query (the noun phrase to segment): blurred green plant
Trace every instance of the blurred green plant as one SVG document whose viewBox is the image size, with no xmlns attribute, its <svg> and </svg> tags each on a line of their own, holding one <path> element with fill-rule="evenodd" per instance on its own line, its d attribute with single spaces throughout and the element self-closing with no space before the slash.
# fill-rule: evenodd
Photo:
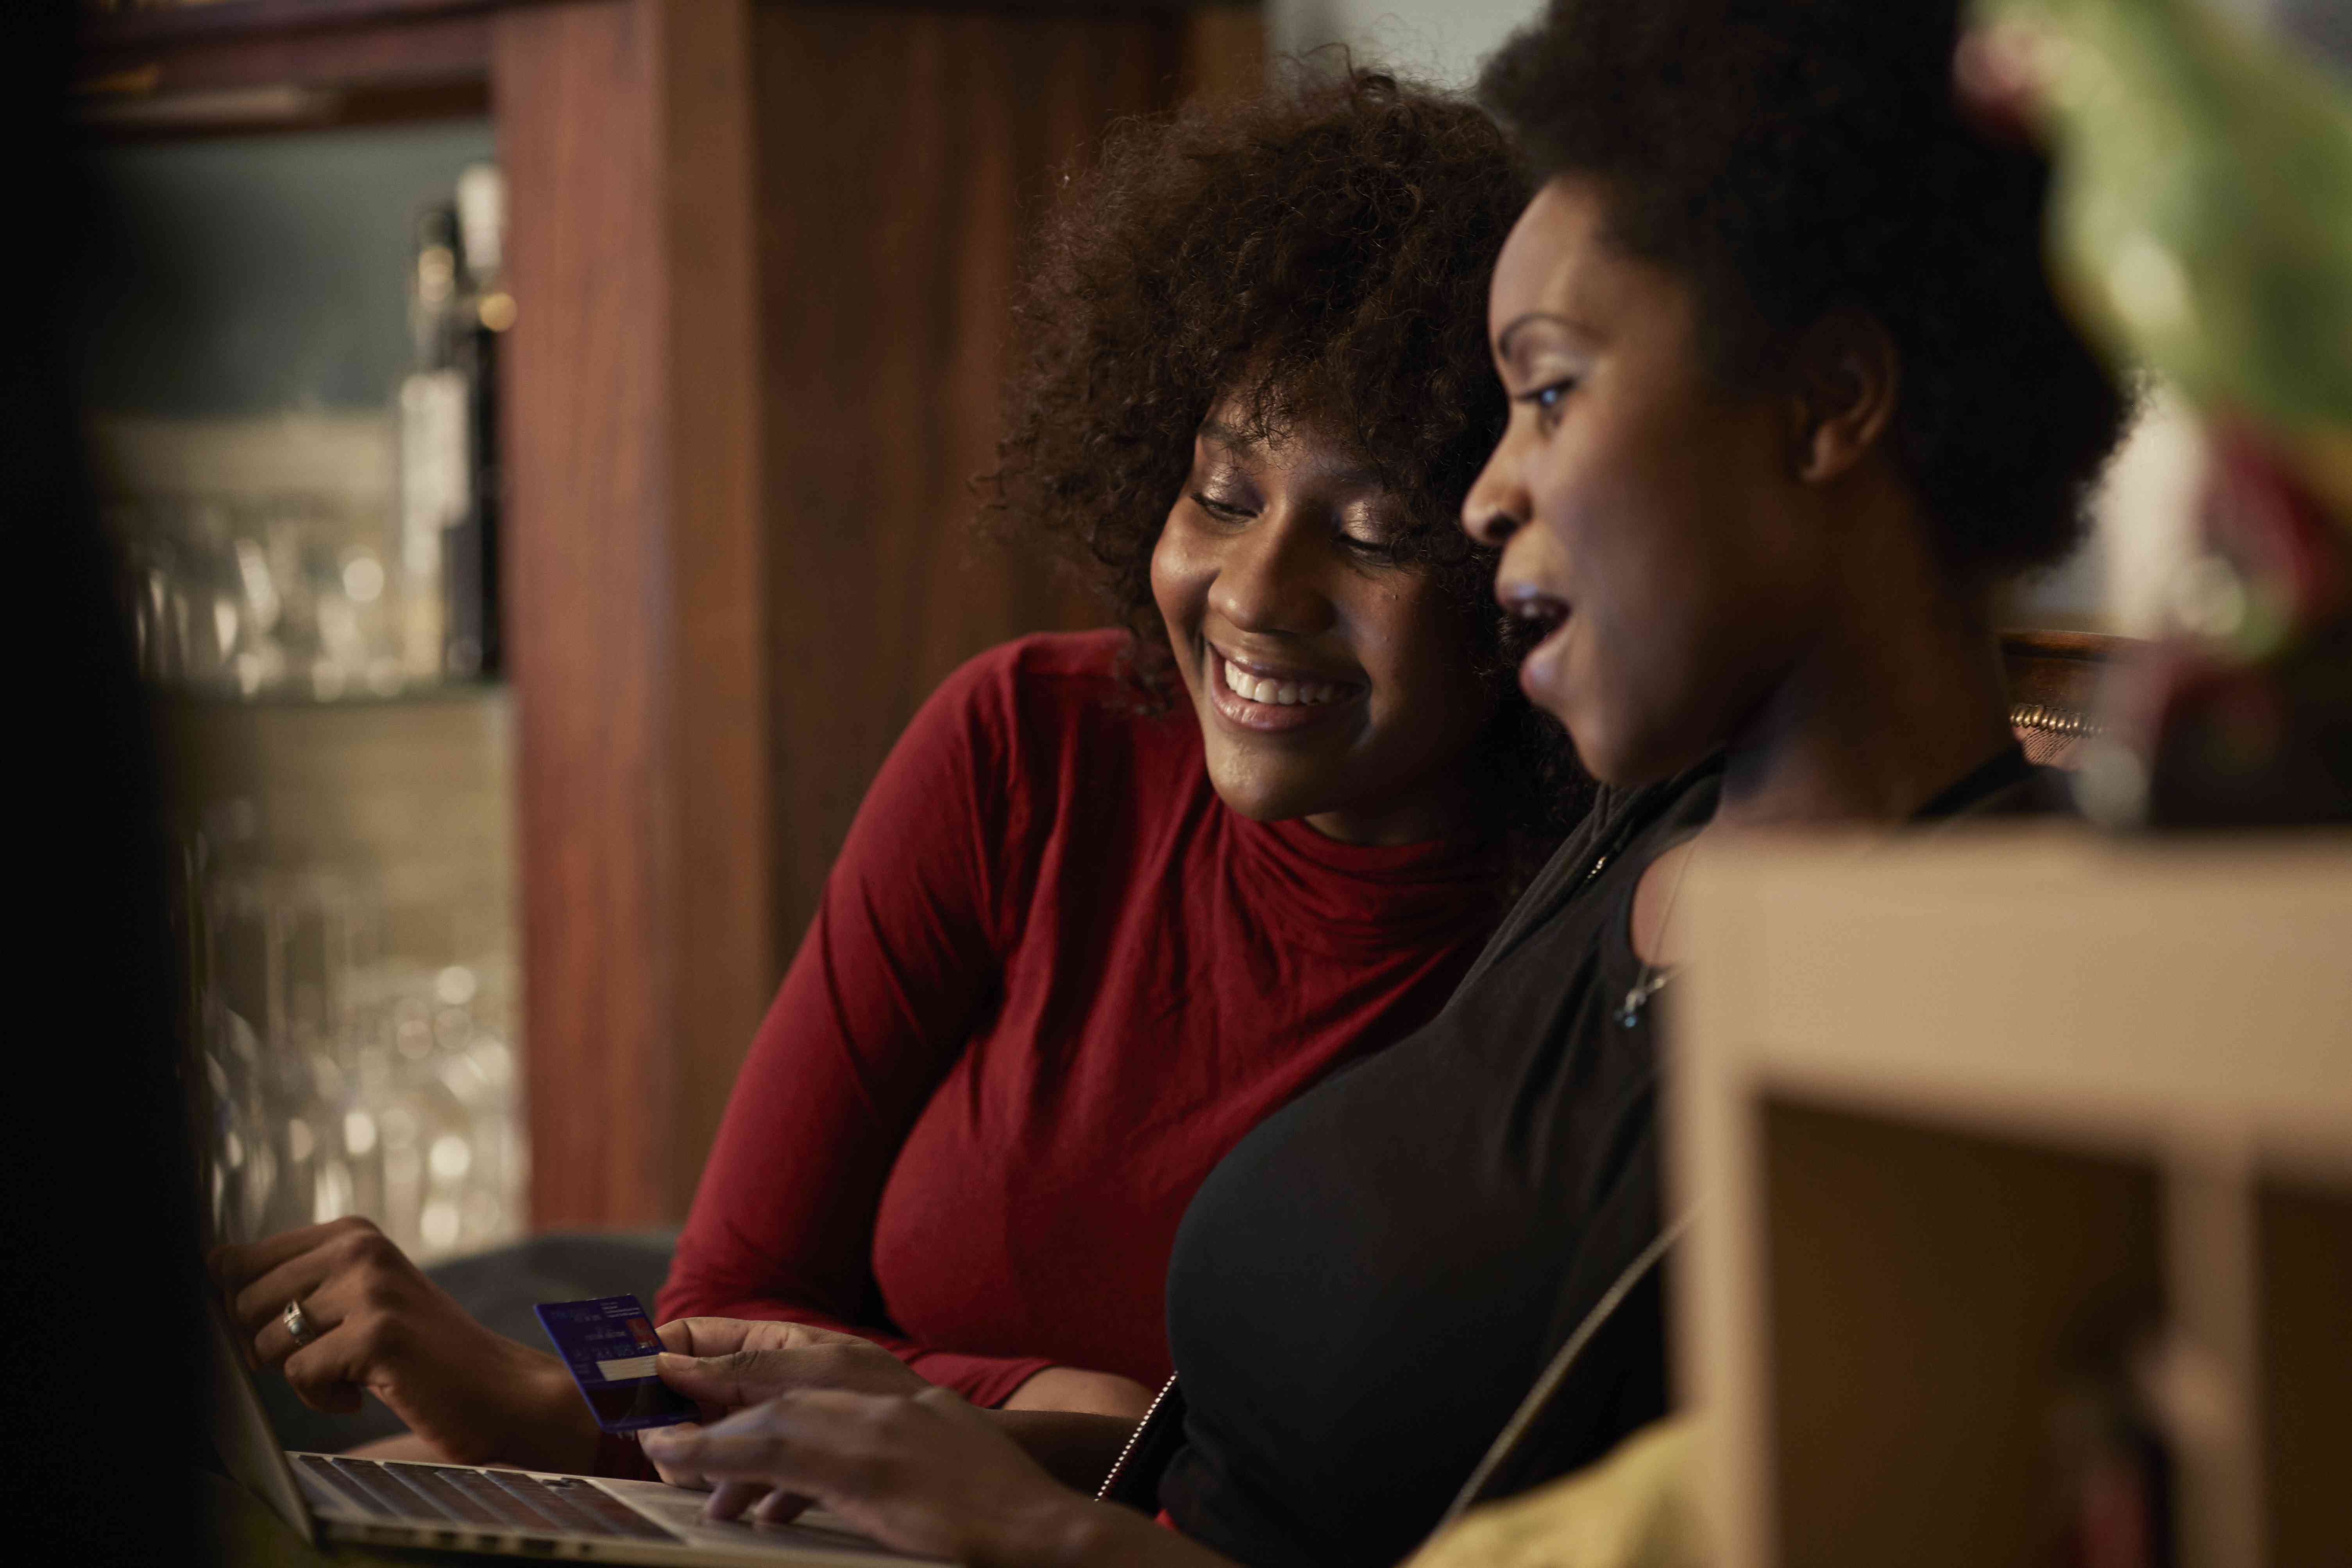
<svg viewBox="0 0 2352 1568">
<path fill-rule="evenodd" d="M 2204 546 L 2174 583 L 2174 633 L 2153 655 L 2119 672 L 2102 705 L 2109 736 L 2086 750 L 2076 794 L 2093 816 L 2110 823 L 2211 826 L 2352 821 L 2352 91 L 2210 0 L 1973 0 L 1972 25 L 1955 66 L 1962 102 L 1991 123 L 2031 135 L 2053 154 L 2054 173 L 2046 232 L 2052 277 L 2081 325 L 2124 374 L 2152 373 L 2178 386 L 2208 428 L 2214 462 L 2202 489 Z"/>
<path fill-rule="evenodd" d="M 2178 384 L 2210 417 L 2258 426 L 2340 521 L 2352 523 L 2352 98 L 2329 74 L 2287 53 L 2204 0 L 1975 0 L 1979 68 L 2011 79 L 2022 115 L 2053 154 L 2057 170 L 2048 232 L 2053 274 L 2082 323 L 2121 364 L 2146 366 Z"/>
</svg>

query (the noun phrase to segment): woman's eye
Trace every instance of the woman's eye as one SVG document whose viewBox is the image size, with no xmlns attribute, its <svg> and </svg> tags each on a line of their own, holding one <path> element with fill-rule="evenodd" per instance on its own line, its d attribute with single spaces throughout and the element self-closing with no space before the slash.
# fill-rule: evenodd
<svg viewBox="0 0 2352 1568">
<path fill-rule="evenodd" d="M 1205 492 L 1194 492 L 1192 498 L 1202 510 L 1218 521 L 1234 521 L 1244 520 L 1249 514 L 1244 507 L 1214 497 Z"/>
<path fill-rule="evenodd" d="M 1369 563 L 1386 563 L 1399 560 L 1400 552 L 1394 541 L 1385 538 L 1373 538 L 1343 531 L 1340 536 L 1343 548 L 1360 560 Z"/>
<path fill-rule="evenodd" d="M 1516 400 L 1531 406 L 1536 410 L 1539 426 L 1547 429 L 1556 425 L 1561 414 L 1566 398 L 1575 388 L 1576 383 L 1573 378 L 1563 378 L 1519 395 Z"/>
</svg>

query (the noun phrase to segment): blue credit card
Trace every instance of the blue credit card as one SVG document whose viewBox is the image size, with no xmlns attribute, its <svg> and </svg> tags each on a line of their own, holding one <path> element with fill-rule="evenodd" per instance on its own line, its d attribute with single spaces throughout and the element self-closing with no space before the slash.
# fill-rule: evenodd
<svg viewBox="0 0 2352 1568">
<path fill-rule="evenodd" d="M 634 1295 L 537 1305 L 535 1311 L 588 1403 L 601 1429 L 614 1434 L 693 1421 L 698 1414 L 695 1404 L 659 1381 L 654 1358 L 663 1349 L 648 1315 Z"/>
</svg>

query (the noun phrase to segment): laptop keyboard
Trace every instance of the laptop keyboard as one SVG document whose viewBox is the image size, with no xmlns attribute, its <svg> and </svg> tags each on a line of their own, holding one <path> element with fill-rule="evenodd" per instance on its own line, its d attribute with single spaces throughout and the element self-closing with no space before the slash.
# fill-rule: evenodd
<svg viewBox="0 0 2352 1568">
<path fill-rule="evenodd" d="M 450 1523 L 543 1533 L 675 1541 L 680 1539 L 581 1478 L 541 1478 L 518 1472 L 415 1463 L 390 1464 L 342 1457 L 299 1454 L 290 1456 L 307 1489 L 378 1518 L 424 1523 Z"/>
</svg>

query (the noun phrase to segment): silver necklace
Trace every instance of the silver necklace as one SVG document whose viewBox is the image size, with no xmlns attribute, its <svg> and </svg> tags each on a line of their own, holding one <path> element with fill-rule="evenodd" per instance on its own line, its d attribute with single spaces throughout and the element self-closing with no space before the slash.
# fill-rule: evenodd
<svg viewBox="0 0 2352 1568">
<path fill-rule="evenodd" d="M 1676 972 L 1643 959 L 1634 984 L 1627 990 L 1614 1016 L 1616 1023 L 1626 1029 L 1633 1027 L 1651 998 L 1667 984 Z M 1656 933 L 1662 944 L 1684 880 L 1696 856 L 1696 836 L 1676 873 L 1662 912 Z"/>
</svg>

